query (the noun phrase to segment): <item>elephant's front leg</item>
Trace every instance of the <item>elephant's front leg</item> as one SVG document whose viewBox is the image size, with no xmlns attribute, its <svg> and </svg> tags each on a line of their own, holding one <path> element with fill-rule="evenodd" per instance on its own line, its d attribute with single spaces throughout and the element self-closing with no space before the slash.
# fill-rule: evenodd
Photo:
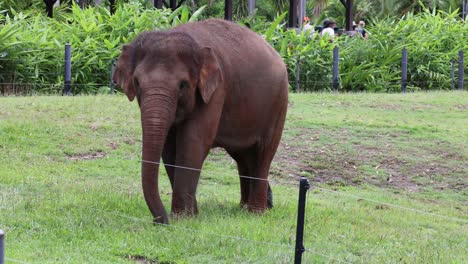
<svg viewBox="0 0 468 264">
<path fill-rule="evenodd" d="M 162 157 L 167 174 L 170 181 L 171 187 L 173 190 L 174 188 L 175 165 L 176 155 L 176 128 L 174 127 L 170 129 L 170 130 L 167 137 L 162 154 Z"/>
<path fill-rule="evenodd" d="M 208 153 L 210 146 L 203 144 L 204 140 L 196 138 L 192 133 L 186 133 L 183 130 L 177 133 L 176 148 L 175 168 L 173 188 L 171 213 L 177 215 L 187 215 L 198 214 L 198 210 L 196 196 L 196 192 L 203 161 Z"/>
<path fill-rule="evenodd" d="M 183 171 L 186 169 L 176 168 L 175 178 L 173 191 L 172 196 L 172 202 L 171 213 L 175 215 L 187 215 L 198 214 L 198 209 L 196 197 L 196 191 L 200 173 L 193 171 Z M 182 164 L 183 167 L 200 168 L 200 166 L 190 165 L 190 163 L 177 163 Z"/>
</svg>

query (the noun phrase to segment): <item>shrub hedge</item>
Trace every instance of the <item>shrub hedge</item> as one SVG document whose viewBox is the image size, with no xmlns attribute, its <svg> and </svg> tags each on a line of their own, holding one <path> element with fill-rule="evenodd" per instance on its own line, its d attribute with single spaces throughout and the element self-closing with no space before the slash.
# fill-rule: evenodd
<svg viewBox="0 0 468 264">
<path fill-rule="evenodd" d="M 416 15 L 409 14 L 401 19 L 390 18 L 372 22 L 368 29 L 370 36 L 368 40 L 357 37 L 339 37 L 332 43 L 316 34 L 312 36 L 303 32 L 299 34 L 292 30 L 286 28 L 286 14 L 279 15 L 273 22 L 261 17 L 250 18 L 249 23 L 254 31 L 265 37 L 283 57 L 289 69 L 291 87 L 293 91 L 296 77 L 296 65 L 300 65 L 301 89 L 308 91 L 327 90 L 331 89 L 332 72 L 332 51 L 335 46 L 340 47 L 340 90 L 346 91 L 394 92 L 399 91 L 401 49 L 406 46 L 409 56 L 408 77 L 410 90 L 451 89 L 451 60 L 457 58 L 459 50 L 467 51 L 468 43 L 466 39 L 468 28 L 467 23 L 459 18 L 457 13 L 432 12 L 427 10 Z M 187 7 L 182 7 L 175 11 L 150 9 L 135 1 L 120 6 L 112 17 L 107 9 L 100 7 L 81 9 L 75 5 L 69 10 L 63 7 L 55 11 L 55 17 L 51 19 L 37 12 L 18 13 L 13 10 L 0 16 L 0 93 L 5 94 L 15 93 L 42 94 L 60 93 L 63 87 L 63 67 L 64 45 L 70 42 L 72 46 L 72 80 L 74 93 L 85 93 L 108 92 L 110 79 L 109 73 L 111 60 L 118 57 L 121 45 L 130 41 L 140 32 L 147 30 L 170 28 L 178 24 L 196 20 L 202 12 L 203 7 L 192 14 Z"/>
</svg>

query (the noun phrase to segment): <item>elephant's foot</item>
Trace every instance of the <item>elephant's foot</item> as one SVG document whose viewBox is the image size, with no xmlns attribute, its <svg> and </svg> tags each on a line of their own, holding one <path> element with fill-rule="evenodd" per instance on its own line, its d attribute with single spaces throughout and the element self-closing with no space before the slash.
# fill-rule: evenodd
<svg viewBox="0 0 468 264">
<path fill-rule="evenodd" d="M 162 215 L 158 216 L 154 216 L 153 220 L 153 224 L 157 225 L 164 224 L 169 224 L 168 216 L 167 215 L 165 211 Z"/>
<path fill-rule="evenodd" d="M 268 209 L 267 206 L 252 205 L 248 205 L 248 204 L 243 207 L 245 208 L 251 213 L 258 214 L 262 214 Z"/>
<path fill-rule="evenodd" d="M 162 205 L 162 203 L 161 202 L 161 206 L 155 208 L 151 207 L 150 206 L 150 211 L 153 217 L 153 224 L 157 225 L 164 224 L 169 224 L 169 221 L 168 216 L 166 211 Z M 148 203 L 151 204 L 153 203 Z"/>
<path fill-rule="evenodd" d="M 165 224 L 169 224 L 169 222 L 167 218 L 165 219 L 162 217 L 157 217 L 153 219 L 153 224 L 158 225 Z"/>
<path fill-rule="evenodd" d="M 268 187 L 266 197 L 266 207 L 269 209 L 273 208 L 273 196 L 271 188 L 269 184 L 268 183 Z M 241 192 L 240 206 L 241 208 L 245 208 L 247 209 L 249 207 L 249 195 L 246 195 L 245 192 Z M 251 202 L 250 204 L 254 204 L 254 206 L 256 202 Z M 248 189 L 246 193 L 248 194 Z"/>
<path fill-rule="evenodd" d="M 240 206 L 242 210 L 245 210 L 249 212 L 249 213 L 258 214 L 262 214 L 268 209 L 267 207 L 263 207 L 255 205 L 254 206 L 246 204 L 241 203 Z"/>
<path fill-rule="evenodd" d="M 173 194 L 171 213 L 172 216 L 178 217 L 189 216 L 198 215 L 198 208 L 196 198 L 194 194 L 190 194 L 186 193 L 184 194 L 178 194 L 180 195 Z"/>
<path fill-rule="evenodd" d="M 273 196 L 272 191 L 269 184 L 268 183 L 268 187 L 266 195 L 266 201 L 265 198 L 261 199 L 257 198 L 256 200 L 255 198 L 249 199 L 246 197 L 241 195 L 241 199 L 240 204 L 241 208 L 247 209 L 249 211 L 254 213 L 258 212 L 262 213 L 263 212 L 267 209 L 269 209 L 273 208 Z"/>
<path fill-rule="evenodd" d="M 240 208 L 243 209 L 250 211 L 248 212 L 258 213 L 256 212 L 262 213 L 268 209 L 270 209 L 273 207 L 273 203 L 272 200 L 267 200 L 267 202 L 266 206 L 260 206 L 257 204 L 249 205 L 248 203 L 240 201 Z"/>
<path fill-rule="evenodd" d="M 251 200 L 244 205 L 244 208 L 248 210 L 249 212 L 257 214 L 261 214 L 265 212 L 268 208 L 266 199 L 256 200 L 251 199 Z"/>
</svg>

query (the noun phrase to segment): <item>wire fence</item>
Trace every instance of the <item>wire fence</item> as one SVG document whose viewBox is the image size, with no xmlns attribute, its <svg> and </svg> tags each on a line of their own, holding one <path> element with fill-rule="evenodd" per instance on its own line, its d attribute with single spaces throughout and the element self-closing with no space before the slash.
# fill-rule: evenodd
<svg viewBox="0 0 468 264">
<path fill-rule="evenodd" d="M 461 219 L 438 214 L 426 211 L 420 209 L 407 207 L 387 202 L 380 201 L 362 196 L 347 193 L 331 189 L 316 185 L 312 185 L 311 188 L 359 200 L 366 201 L 377 204 L 384 205 L 400 209 L 428 215 L 448 220 L 450 220 L 462 223 L 468 223 L 468 220 Z M 137 153 L 133 153 L 127 156 L 117 156 L 113 155 L 108 158 L 115 158 L 135 162 L 138 164 L 143 163 L 154 164 L 152 165 L 171 167 L 183 170 L 200 172 L 201 173 L 203 172 L 210 176 L 211 172 L 203 169 L 166 163 L 158 161 L 150 161 L 139 158 L 141 152 Z M 287 177 L 287 181 L 282 181 L 270 178 L 266 179 L 255 177 L 251 175 L 246 175 L 230 174 L 229 177 L 236 178 L 243 178 L 251 180 L 256 180 L 270 183 L 273 185 L 283 186 L 285 185 L 297 188 L 299 187 L 298 181 L 303 177 L 295 175 L 290 175 Z M 20 138 L 29 143 L 35 141 L 39 143 L 42 141 L 38 140 L 32 140 L 29 138 L 16 135 L 10 135 L 15 138 Z M 46 154 L 24 153 L 29 157 L 39 158 L 48 157 Z M 63 158 L 68 158 L 65 154 Z M 68 159 L 68 161 L 73 162 L 73 160 Z M 57 154 L 52 154 L 53 156 Z"/>
<path fill-rule="evenodd" d="M 307 91 L 369 91 L 398 92 L 401 86 L 401 92 L 424 90 L 464 90 L 466 85 L 465 78 L 464 51 L 460 49 L 458 60 L 453 59 L 447 62 L 447 68 L 435 70 L 427 68 L 425 72 L 418 69 L 413 73 L 408 70 L 408 56 L 404 47 L 401 64 L 389 68 L 397 68 L 401 66 L 401 74 L 396 71 L 389 75 L 379 77 L 363 74 L 340 72 L 340 63 L 339 50 L 336 46 L 333 52 L 333 61 L 327 66 L 322 69 L 311 70 L 309 65 L 305 70 L 301 69 L 303 63 L 298 58 L 294 69 L 289 69 L 292 77 L 289 82 L 291 89 L 296 92 Z M 25 59 L 12 59 L 0 58 L 0 94 L 6 95 L 11 94 L 18 94 L 25 95 L 39 93 L 60 93 L 63 87 L 63 94 L 102 93 L 104 87 L 109 88 L 107 92 L 114 94 L 114 84 L 111 79 L 114 69 L 116 58 L 112 58 L 105 62 L 93 60 L 86 58 L 74 58 L 71 54 L 71 47 L 68 43 L 65 47 L 64 67 L 47 65 L 48 70 L 42 70 L 39 62 L 30 67 L 24 64 L 29 61 Z M 47 64 L 48 60 L 44 59 L 43 63 Z M 429 53 L 425 55 L 431 57 Z"/>
<path fill-rule="evenodd" d="M 312 188 L 330 193 L 363 201 L 366 201 L 377 204 L 384 205 L 400 209 L 428 215 L 448 220 L 450 220 L 466 224 L 468 223 L 468 220 L 460 219 L 455 217 L 451 217 L 430 212 L 415 208 L 405 207 L 400 205 L 387 202 L 384 202 L 369 198 L 352 194 L 347 193 L 318 186 L 312 186 Z M 297 188 L 299 184 L 288 182 L 279 182 L 272 179 L 260 179 L 255 177 L 240 175 L 230 175 L 234 177 L 244 178 L 252 180 L 257 180 L 271 183 L 275 185 L 282 186 L 286 185 L 291 186 Z M 195 171 L 202 172 L 202 170 L 200 169 L 193 168 L 164 163 L 160 162 L 156 162 L 136 159 L 132 161 L 154 164 L 155 165 L 162 165 L 170 167 L 173 167 L 185 170 Z M 301 177 L 296 176 L 292 179 L 297 180 Z M 44 155 L 33 155 L 39 157 L 44 157 Z M 27 155 L 30 156 L 31 152 Z"/>
<path fill-rule="evenodd" d="M 5 257 L 5 260 L 15 263 L 26 264 L 28 264 L 28 262 L 21 261 L 16 259 Z"/>
<path fill-rule="evenodd" d="M 86 209 L 86 210 L 98 212 L 106 215 L 115 216 L 135 222 L 140 222 L 149 224 L 153 224 L 163 226 L 166 228 L 177 230 L 181 230 L 185 232 L 190 232 L 194 234 L 200 234 L 212 236 L 227 239 L 240 241 L 254 244 L 258 244 L 280 248 L 286 253 L 287 252 L 292 252 L 295 248 L 293 244 L 276 243 L 268 241 L 262 241 L 239 236 L 221 234 L 212 232 L 208 232 L 203 230 L 174 225 L 169 225 L 158 223 L 145 219 L 127 215 L 120 212 L 105 210 L 88 206 L 84 206 L 75 204 L 68 204 L 74 207 Z M 323 253 L 311 249 L 306 250 L 316 255 L 331 260 L 339 261 L 341 263 L 346 263 Z M 27 263 L 20 260 L 9 258 L 4 258 L 7 260 L 18 263 Z M 159 229 L 168 232 L 170 232 L 166 229 Z M 286 249 L 289 251 L 284 251 Z"/>
<path fill-rule="evenodd" d="M 373 203 L 393 207 L 402 210 L 410 211 L 415 213 L 457 222 L 463 224 L 468 224 L 467 220 L 426 211 L 416 208 L 407 207 L 392 203 L 379 201 L 377 200 L 344 192 L 321 187 L 319 186 L 312 186 L 312 188 L 333 194 L 354 199 L 367 201 Z M 255 243 L 282 248 L 290 250 L 294 250 L 294 246 L 290 244 L 277 243 L 269 241 L 260 241 L 244 237 L 213 233 L 207 232 L 203 233 L 207 235 L 221 237 L 227 239 L 231 239 L 248 242 L 249 243 Z M 129 155 L 139 157 L 131 160 L 140 163 L 147 163 L 155 165 L 162 165 L 175 168 L 182 170 L 195 171 L 209 175 L 211 172 L 206 170 L 173 164 L 162 163 L 159 161 L 152 161 L 141 159 L 137 153 L 132 153 Z M 71 204 L 72 206 L 77 207 L 85 208 L 85 209 L 116 216 L 139 222 L 154 223 L 146 219 L 138 218 L 117 212 L 111 211 L 85 206 L 75 204 Z M 257 180 L 274 184 L 281 186 L 284 185 L 292 186 L 297 189 L 298 183 L 282 182 L 271 179 L 260 179 L 251 175 L 237 175 L 233 174 L 228 177 L 237 177 L 252 180 Z M 331 256 L 315 250 L 311 247 L 306 247 L 304 252 L 326 258 L 330 261 L 334 261 L 342 263 L 349 263 Z M 193 232 L 194 233 L 201 232 L 200 230 L 173 225 L 169 228 Z M 32 142 L 31 138 L 24 137 L 13 134 L 2 134 L 2 136 L 17 138 L 21 138 L 25 142 L 31 143 Z M 26 153 L 29 156 L 40 158 L 48 157 L 46 154 Z M 7 260 L 18 263 L 26 263 L 16 259 L 4 258 Z M 289 176 L 290 180 L 298 181 L 300 176 Z M 113 158 L 121 159 L 123 160 L 128 158 L 128 156 L 123 157 L 119 156 L 113 156 Z M 37 139 L 37 143 L 41 143 L 40 139 Z"/>
</svg>

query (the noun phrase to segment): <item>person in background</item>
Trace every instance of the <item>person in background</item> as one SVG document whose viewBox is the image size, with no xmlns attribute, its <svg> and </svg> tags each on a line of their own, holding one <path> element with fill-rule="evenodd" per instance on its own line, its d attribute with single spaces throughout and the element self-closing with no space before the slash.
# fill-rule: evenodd
<svg viewBox="0 0 468 264">
<path fill-rule="evenodd" d="M 365 22 L 361 20 L 362 21 L 359 21 L 356 31 L 364 38 L 366 39 L 368 38 L 368 34 L 364 28 L 365 26 Z"/>
<path fill-rule="evenodd" d="M 352 24 L 352 30 L 346 33 L 351 37 L 353 37 L 360 34 L 357 30 L 357 25 L 355 21 L 353 21 Z"/>
<path fill-rule="evenodd" d="M 332 41 L 334 40 L 335 34 L 334 28 L 336 27 L 336 23 L 332 20 L 325 20 L 323 23 L 323 28 L 320 34 L 323 37 L 327 35 L 331 42 Z"/>
<path fill-rule="evenodd" d="M 311 38 L 315 34 L 315 30 L 313 26 L 311 25 L 310 24 L 310 18 L 306 16 L 304 18 L 303 28 L 303 32 L 308 32 L 308 34 Z"/>
</svg>

